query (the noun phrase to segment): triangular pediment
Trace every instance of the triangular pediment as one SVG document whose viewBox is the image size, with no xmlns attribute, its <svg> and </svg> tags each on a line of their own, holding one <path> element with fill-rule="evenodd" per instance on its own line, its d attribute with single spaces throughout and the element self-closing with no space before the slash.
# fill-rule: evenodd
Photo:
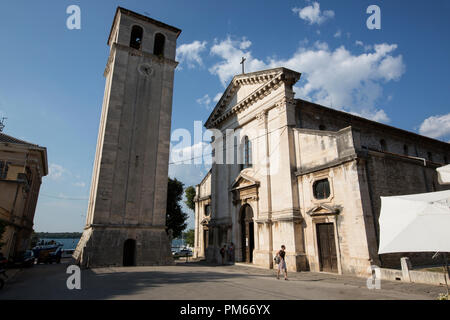
<svg viewBox="0 0 450 320">
<path fill-rule="evenodd" d="M 238 175 L 238 176 L 232 184 L 230 189 L 233 190 L 239 189 L 252 186 L 259 186 L 259 181 L 243 173 L 242 173 Z"/>
<path fill-rule="evenodd" d="M 292 85 L 300 79 L 300 73 L 284 68 L 275 68 L 256 72 L 239 75 L 234 77 L 230 83 L 206 122 L 205 126 L 208 128 L 214 127 L 218 120 L 223 119 L 227 117 L 236 111 L 249 106 L 258 100 L 262 99 L 270 93 L 270 91 L 279 87 L 284 81 Z"/>
<path fill-rule="evenodd" d="M 316 216 L 333 215 L 337 215 L 340 213 L 342 208 L 339 206 L 335 206 L 324 204 L 320 204 L 313 207 L 307 211 L 307 214 L 311 216 Z"/>
</svg>

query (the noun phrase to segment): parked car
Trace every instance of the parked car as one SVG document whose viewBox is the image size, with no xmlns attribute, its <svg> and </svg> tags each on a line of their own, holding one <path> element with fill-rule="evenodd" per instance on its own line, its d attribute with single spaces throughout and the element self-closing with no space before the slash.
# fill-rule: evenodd
<svg viewBox="0 0 450 320">
<path fill-rule="evenodd" d="M 173 255 L 174 258 L 187 257 L 191 257 L 193 254 L 191 250 L 189 249 L 183 249 L 177 252 L 174 252 Z"/>
<path fill-rule="evenodd" d="M 43 245 L 41 246 L 36 246 L 33 250 L 35 256 L 38 264 L 41 263 L 49 263 L 46 261 L 48 261 L 50 253 L 54 252 L 60 249 L 59 245 Z"/>
<path fill-rule="evenodd" d="M 61 258 L 72 258 L 73 252 L 74 254 L 75 249 L 63 249 Z"/>
<path fill-rule="evenodd" d="M 16 267 L 30 267 L 34 266 L 35 262 L 35 258 L 34 254 L 32 250 L 27 250 L 27 251 L 19 253 L 11 262 L 11 266 Z"/>
<path fill-rule="evenodd" d="M 49 253 L 46 261 L 44 262 L 52 264 L 54 262 L 59 264 L 60 263 L 61 263 L 62 252 L 63 252 L 61 247 L 60 247 L 56 249 L 57 250 Z"/>
</svg>

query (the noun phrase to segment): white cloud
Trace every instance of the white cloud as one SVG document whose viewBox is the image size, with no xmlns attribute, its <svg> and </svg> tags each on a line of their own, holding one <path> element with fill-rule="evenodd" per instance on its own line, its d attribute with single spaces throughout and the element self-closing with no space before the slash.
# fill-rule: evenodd
<svg viewBox="0 0 450 320">
<path fill-rule="evenodd" d="M 208 94 L 205 94 L 203 97 L 196 100 L 197 103 L 203 106 L 208 110 L 211 110 L 211 104 L 212 100 Z"/>
<path fill-rule="evenodd" d="M 207 42 L 205 41 L 201 42 L 197 40 L 189 44 L 183 44 L 178 47 L 177 50 L 176 60 L 179 61 L 180 69 L 183 64 L 187 64 L 188 68 L 194 68 L 196 65 L 201 66 L 203 65 L 203 61 L 200 55 L 202 51 L 206 50 L 206 46 Z"/>
<path fill-rule="evenodd" d="M 246 70 L 248 72 L 277 67 L 285 67 L 302 73 L 302 79 L 295 89 L 297 97 L 363 116 L 377 121 L 388 122 L 389 119 L 385 111 L 377 107 L 377 103 L 383 95 L 383 86 L 386 82 L 399 80 L 405 71 L 405 66 L 401 55 L 394 56 L 394 52 L 397 48 L 397 44 L 377 44 L 370 50 L 361 54 L 354 54 L 342 46 L 333 50 L 324 42 L 316 42 L 308 48 L 305 43 L 301 43 L 299 48 L 290 58 L 284 59 L 269 58 L 266 62 L 253 57 L 249 47 L 245 53 L 240 48 L 241 41 L 234 41 L 229 38 L 215 44 L 211 50 L 212 54 L 218 56 L 223 59 L 209 69 L 211 73 L 217 75 L 224 86 L 235 75 L 240 73 L 240 60 L 243 55 L 247 57 Z"/>
<path fill-rule="evenodd" d="M 374 48 L 370 45 L 366 45 L 361 41 L 357 40 L 356 42 L 355 40 L 355 45 L 358 46 L 362 46 L 360 47 L 364 48 L 364 51 L 369 51 L 373 49 Z"/>
<path fill-rule="evenodd" d="M 82 188 L 85 188 L 86 187 L 86 183 L 82 182 L 76 182 L 78 183 L 74 183 L 74 186 Z"/>
<path fill-rule="evenodd" d="M 330 10 L 326 10 L 322 12 L 320 8 L 320 4 L 317 2 L 313 2 L 312 5 L 301 8 L 294 7 L 292 10 L 294 13 L 298 14 L 299 18 L 306 21 L 307 22 L 311 25 L 316 24 L 320 25 L 321 24 L 327 20 L 333 18 L 335 15 L 334 11 Z"/>
<path fill-rule="evenodd" d="M 49 172 L 48 177 L 53 180 L 58 180 L 62 178 L 62 176 L 67 170 L 60 165 L 52 163 L 49 166 Z"/>
<path fill-rule="evenodd" d="M 334 35 L 335 38 L 340 38 L 342 35 L 342 31 L 340 30 L 338 30 Z"/>
<path fill-rule="evenodd" d="M 222 61 L 215 64 L 209 69 L 210 73 L 217 75 L 224 86 L 225 86 L 227 81 L 235 75 L 240 74 L 242 71 L 241 61 L 242 57 L 246 57 L 245 68 L 245 72 L 251 72 L 263 69 L 265 65 L 264 62 L 252 57 L 251 51 L 246 51 L 252 43 L 245 38 L 245 37 L 240 40 L 232 40 L 229 36 L 224 40 L 219 42 L 216 40 L 214 45 L 211 48 L 210 53 L 223 59 Z"/>
<path fill-rule="evenodd" d="M 211 163 L 211 148 L 210 144 L 202 141 L 195 144 L 186 146 L 182 143 L 174 146 L 171 148 L 170 157 L 170 161 L 171 165 L 194 164 Z"/>
<path fill-rule="evenodd" d="M 219 101 L 223 94 L 223 92 L 218 92 L 220 93 L 217 93 L 213 99 L 213 100 L 215 103 L 219 102 Z"/>
<path fill-rule="evenodd" d="M 446 114 L 447 115 L 442 115 L 432 116 L 424 120 L 419 129 L 420 134 L 433 138 L 439 138 L 444 137 L 450 135 L 450 113 Z"/>
</svg>

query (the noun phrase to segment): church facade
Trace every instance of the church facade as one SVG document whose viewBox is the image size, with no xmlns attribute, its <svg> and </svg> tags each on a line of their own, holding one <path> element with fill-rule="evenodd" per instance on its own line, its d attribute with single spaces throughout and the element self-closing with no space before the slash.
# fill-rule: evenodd
<svg viewBox="0 0 450 320">
<path fill-rule="evenodd" d="M 449 144 L 302 100 L 294 98 L 293 85 L 301 78 L 299 73 L 283 68 L 278 68 L 235 76 L 205 124 L 206 128 L 215 132 L 212 144 L 214 160 L 210 171 L 196 188 L 195 227 L 195 257 L 202 257 L 211 262 L 219 261 L 219 248 L 233 243 L 235 247 L 235 260 L 270 268 L 274 268 L 273 257 L 283 244 L 287 248 L 286 262 L 289 271 L 309 271 L 364 275 L 370 273 L 370 264 L 386 267 L 394 267 L 400 264 L 400 256 L 409 256 L 413 264 L 430 263 L 430 256 L 425 254 L 378 255 L 379 230 L 378 221 L 381 203 L 380 196 L 387 196 L 437 191 L 445 189 L 437 181 L 436 168 L 447 163 L 450 156 Z"/>
</svg>

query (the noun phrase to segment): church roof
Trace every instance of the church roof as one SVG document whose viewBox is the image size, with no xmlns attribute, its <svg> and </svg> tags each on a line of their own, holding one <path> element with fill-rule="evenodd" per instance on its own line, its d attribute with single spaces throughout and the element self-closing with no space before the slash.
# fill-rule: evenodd
<svg viewBox="0 0 450 320">
<path fill-rule="evenodd" d="M 292 70 L 281 67 L 237 75 L 233 77 L 221 98 L 212 112 L 205 124 L 206 129 L 214 127 L 214 122 L 235 112 L 239 109 L 245 108 L 252 104 L 263 96 L 273 87 L 278 85 L 282 81 L 292 85 L 300 79 L 301 74 Z M 236 106 L 229 110 L 226 115 L 222 115 L 222 111 L 225 109 L 239 87 L 247 84 L 260 84 L 262 85 L 243 99 L 237 102 Z"/>
<path fill-rule="evenodd" d="M 306 106 L 314 107 L 314 112 L 322 112 L 335 115 L 340 117 L 345 118 L 349 125 L 358 126 L 364 125 L 365 127 L 370 126 L 374 128 L 378 128 L 387 132 L 399 134 L 403 136 L 407 136 L 418 139 L 426 140 L 430 142 L 440 144 L 445 146 L 450 143 L 443 141 L 426 136 L 410 131 L 389 125 L 369 119 L 347 112 L 324 106 L 307 100 L 296 98 L 295 101 L 299 104 L 306 103 Z M 304 105 L 302 105 L 304 111 Z"/>
<path fill-rule="evenodd" d="M 21 140 L 5 134 L 4 133 L 0 133 L 0 142 L 3 143 L 8 143 L 19 144 L 29 146 L 39 147 L 38 145 L 27 142 L 23 140 Z"/>
<path fill-rule="evenodd" d="M 119 12 L 120 12 L 125 15 L 132 16 L 139 19 L 153 24 L 176 33 L 178 38 L 181 32 L 181 29 L 179 29 L 170 25 L 164 23 L 160 21 L 153 19 L 149 17 L 124 8 L 119 6 L 116 11 L 113 23 L 111 27 L 110 34 L 108 38 L 108 46 L 110 43 L 113 29 Z"/>
</svg>

